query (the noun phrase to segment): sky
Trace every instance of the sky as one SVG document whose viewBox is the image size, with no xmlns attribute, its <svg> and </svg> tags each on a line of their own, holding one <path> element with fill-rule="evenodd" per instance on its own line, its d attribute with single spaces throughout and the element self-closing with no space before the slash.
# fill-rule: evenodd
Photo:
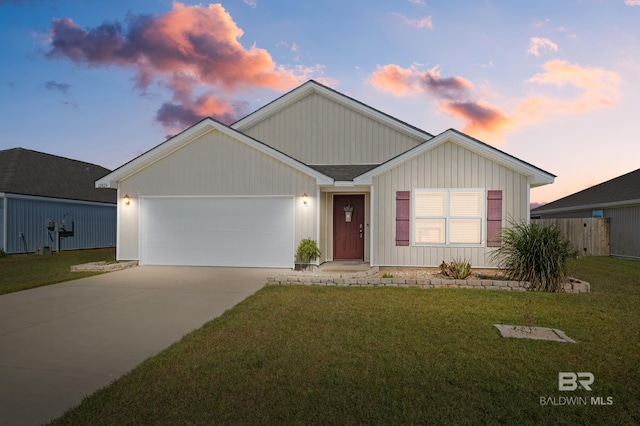
<svg viewBox="0 0 640 426">
<path fill-rule="evenodd" d="M 208 115 L 229 125 L 311 78 L 434 135 L 453 127 L 557 176 L 555 183 L 531 190 L 531 203 L 549 202 L 640 168 L 640 0 L 437 1 L 433 0 L 321 0 L 233 0 L 217 3 L 157 0 L 0 0 L 0 149 L 21 147 L 89 162 L 115 169 Z"/>
</svg>

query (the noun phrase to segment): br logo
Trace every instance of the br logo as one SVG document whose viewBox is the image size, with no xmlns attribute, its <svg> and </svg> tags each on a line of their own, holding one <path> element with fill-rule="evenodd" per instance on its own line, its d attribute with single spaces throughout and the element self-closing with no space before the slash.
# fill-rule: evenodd
<svg viewBox="0 0 640 426">
<path fill-rule="evenodd" d="M 571 372 L 559 372 L 558 379 L 558 387 L 559 391 L 574 391 L 578 389 L 583 389 L 587 391 L 591 391 L 592 390 L 590 386 L 594 381 L 594 374 L 587 372 L 579 372 L 575 373 Z"/>
</svg>

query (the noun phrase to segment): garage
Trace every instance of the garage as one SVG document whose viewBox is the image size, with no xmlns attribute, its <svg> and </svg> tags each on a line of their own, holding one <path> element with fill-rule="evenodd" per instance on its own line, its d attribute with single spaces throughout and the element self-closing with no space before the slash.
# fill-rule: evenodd
<svg viewBox="0 0 640 426">
<path fill-rule="evenodd" d="M 292 268 L 294 261 L 294 206 L 292 197 L 268 197 L 152 198 L 141 198 L 141 237 L 140 264 L 157 265 L 177 265 Z"/>
</svg>

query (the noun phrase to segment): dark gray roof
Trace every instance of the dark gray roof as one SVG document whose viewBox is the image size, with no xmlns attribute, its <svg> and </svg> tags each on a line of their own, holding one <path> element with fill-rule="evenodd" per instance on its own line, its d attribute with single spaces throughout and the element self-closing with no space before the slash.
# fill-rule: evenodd
<svg viewBox="0 0 640 426">
<path fill-rule="evenodd" d="M 6 150 L 0 150 L 0 192 L 76 200 L 91 201 L 116 204 L 117 192 L 111 189 L 95 189 L 95 181 L 108 174 L 110 170 L 97 165 L 21 148 L 14 148 Z"/>
<path fill-rule="evenodd" d="M 532 214 L 550 210 L 571 208 L 575 207 L 596 205 L 619 202 L 629 200 L 640 200 L 640 169 L 639 169 L 626 174 L 602 183 L 565 197 L 532 210 Z"/>
<path fill-rule="evenodd" d="M 355 165 L 310 165 L 308 166 L 323 174 L 337 181 L 351 181 L 356 177 L 361 175 L 378 166 L 378 164 L 359 164 Z"/>
</svg>

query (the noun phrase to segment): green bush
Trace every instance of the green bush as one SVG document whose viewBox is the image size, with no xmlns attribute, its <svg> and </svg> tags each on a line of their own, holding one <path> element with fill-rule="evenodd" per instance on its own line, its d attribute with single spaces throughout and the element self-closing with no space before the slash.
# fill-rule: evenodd
<svg viewBox="0 0 640 426">
<path fill-rule="evenodd" d="M 464 279 L 470 275 L 471 271 L 471 266 L 470 262 L 466 259 L 462 260 L 458 259 L 455 259 L 449 263 L 443 261 L 440 266 L 440 270 L 441 274 L 454 279 Z"/>
<path fill-rule="evenodd" d="M 500 237 L 502 244 L 498 249 L 492 252 L 490 256 L 509 279 L 521 281 L 529 281 L 536 291 L 561 292 L 569 274 L 569 260 L 578 256 L 570 242 L 565 239 L 557 228 L 553 226 L 544 226 L 534 223 L 511 223 L 509 227 L 502 229 Z"/>
<path fill-rule="evenodd" d="M 0 249 L 0 258 L 4 258 L 9 256 L 8 255 L 3 249 Z"/>
<path fill-rule="evenodd" d="M 316 241 L 312 239 L 306 238 L 301 240 L 298 247 L 296 255 L 296 262 L 308 264 L 314 261 L 320 257 L 321 253 L 318 246 Z"/>
</svg>

